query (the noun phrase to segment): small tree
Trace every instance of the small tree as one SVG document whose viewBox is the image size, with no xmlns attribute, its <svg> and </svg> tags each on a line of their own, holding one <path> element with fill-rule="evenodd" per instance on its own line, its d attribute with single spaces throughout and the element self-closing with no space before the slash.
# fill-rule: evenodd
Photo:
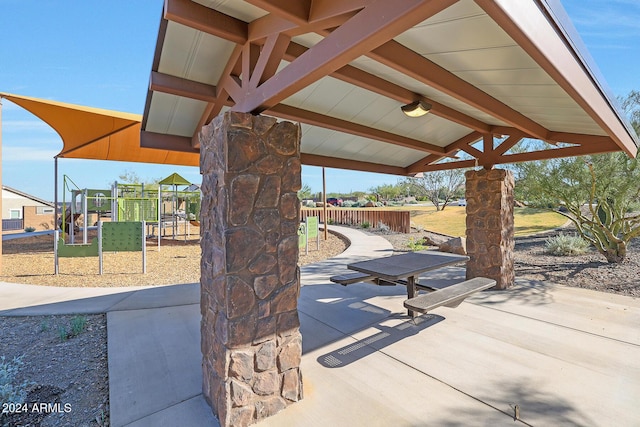
<svg viewBox="0 0 640 427">
<path fill-rule="evenodd" d="M 385 184 L 373 187 L 369 190 L 371 193 L 379 195 L 383 200 L 391 200 L 399 196 L 402 192 L 402 186 L 398 185 L 390 184 Z"/>
<path fill-rule="evenodd" d="M 517 166 L 516 197 L 529 205 L 553 209 L 568 218 L 576 227 L 581 237 L 589 242 L 611 263 L 621 262 L 625 259 L 628 245 L 631 240 L 640 235 L 640 213 L 636 212 L 640 195 L 640 168 L 637 159 L 628 158 L 623 152 L 581 157 L 526 163 Z"/>
<path fill-rule="evenodd" d="M 407 178 L 406 182 L 410 187 L 413 193 L 418 196 L 426 196 L 435 206 L 437 211 L 444 210 L 447 205 L 456 197 L 464 186 L 465 181 L 464 170 L 460 169 L 442 170 L 441 171 L 427 172 L 412 178 Z"/>
</svg>

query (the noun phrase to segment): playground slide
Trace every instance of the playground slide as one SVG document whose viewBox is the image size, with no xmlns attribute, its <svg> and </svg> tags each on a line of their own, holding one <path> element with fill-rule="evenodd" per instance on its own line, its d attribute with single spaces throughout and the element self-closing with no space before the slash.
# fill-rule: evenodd
<svg viewBox="0 0 640 427">
<path fill-rule="evenodd" d="M 65 214 L 65 220 L 66 224 L 64 229 L 68 231 L 73 223 L 74 227 L 74 231 L 78 231 L 79 227 L 75 225 L 75 221 L 82 215 L 79 213 L 75 213 L 72 218 L 71 212 L 70 208 L 67 208 Z M 61 227 L 62 229 L 62 219 L 61 217 L 58 224 L 60 229 Z"/>
</svg>

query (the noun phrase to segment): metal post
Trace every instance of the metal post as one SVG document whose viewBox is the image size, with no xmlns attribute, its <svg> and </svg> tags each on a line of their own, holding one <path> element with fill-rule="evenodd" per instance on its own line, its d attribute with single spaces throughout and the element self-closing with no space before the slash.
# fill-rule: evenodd
<svg viewBox="0 0 640 427">
<path fill-rule="evenodd" d="M 84 189 L 82 193 L 82 200 L 83 222 L 83 244 L 87 244 L 88 242 L 88 230 L 87 228 L 88 224 L 87 220 L 88 212 L 88 205 L 87 201 L 88 197 L 88 189 Z"/>
<path fill-rule="evenodd" d="M 59 274 L 58 250 L 60 231 L 56 229 L 54 232 L 54 270 L 55 276 Z"/>
<path fill-rule="evenodd" d="M 147 270 L 146 269 L 146 232 L 145 234 L 146 227 L 146 223 L 143 219 L 142 224 L 142 258 L 143 270 L 143 274 L 146 274 Z"/>
<path fill-rule="evenodd" d="M 77 206 L 76 203 L 76 190 L 72 190 L 72 199 L 70 207 L 70 223 L 69 228 L 70 242 L 71 244 L 75 244 L 75 223 L 74 219 Z"/>
<path fill-rule="evenodd" d="M 326 241 L 328 237 L 327 235 L 328 231 L 327 208 L 326 186 L 325 167 L 322 167 L 323 201 L 323 212 L 324 234 L 324 240 Z"/>
<path fill-rule="evenodd" d="M 99 274 L 102 275 L 103 273 L 103 257 L 102 236 L 102 225 L 102 221 L 98 221 L 98 245 L 99 267 Z"/>
<path fill-rule="evenodd" d="M 58 213 L 58 158 L 56 155 L 54 158 L 54 204 L 55 208 L 54 213 L 54 230 L 59 230 Z"/>
</svg>

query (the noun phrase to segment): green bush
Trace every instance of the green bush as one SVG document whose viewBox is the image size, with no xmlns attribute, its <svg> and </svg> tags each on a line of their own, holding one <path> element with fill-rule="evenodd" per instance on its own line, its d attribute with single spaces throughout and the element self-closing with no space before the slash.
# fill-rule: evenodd
<svg viewBox="0 0 640 427">
<path fill-rule="evenodd" d="M 571 235 L 560 233 L 559 235 L 546 239 L 545 244 L 545 253 L 558 256 L 568 256 L 584 254 L 589 246 L 589 243 L 576 234 Z"/>
<path fill-rule="evenodd" d="M 409 240 L 407 243 L 407 247 L 412 251 L 419 251 L 423 250 L 428 249 L 428 247 L 424 245 L 424 239 L 419 239 L 409 238 Z"/>
<path fill-rule="evenodd" d="M 354 207 L 358 203 L 350 200 L 346 200 L 344 201 L 343 202 L 343 207 Z"/>
<path fill-rule="evenodd" d="M 370 228 L 371 224 L 367 221 L 365 221 L 361 223 L 361 227 L 364 229 L 366 229 Z"/>
<path fill-rule="evenodd" d="M 27 227 L 23 230 L 26 232 L 34 232 L 35 230 L 35 228 L 33 227 Z"/>
</svg>

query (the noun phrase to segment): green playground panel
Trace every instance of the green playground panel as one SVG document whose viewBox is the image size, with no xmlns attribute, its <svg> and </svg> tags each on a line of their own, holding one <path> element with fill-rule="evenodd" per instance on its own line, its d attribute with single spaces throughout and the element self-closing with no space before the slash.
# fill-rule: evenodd
<svg viewBox="0 0 640 427">
<path fill-rule="evenodd" d="M 139 251 L 143 250 L 142 226 L 142 222 L 106 222 L 102 224 L 102 243 L 103 251 L 114 252 Z"/>
<path fill-rule="evenodd" d="M 69 245 L 65 244 L 64 239 L 60 238 L 58 242 L 58 257 L 66 258 L 85 257 L 95 257 L 99 255 L 98 239 L 93 239 L 90 244 L 71 244 Z"/>
<path fill-rule="evenodd" d="M 119 198 L 117 202 L 118 206 L 118 218 L 123 221 L 142 221 L 153 222 L 158 221 L 158 204 L 157 199 L 125 199 Z"/>
<path fill-rule="evenodd" d="M 87 199 L 86 197 L 87 209 L 88 211 L 107 212 L 111 210 L 111 190 L 87 189 Z"/>
<path fill-rule="evenodd" d="M 298 227 L 299 244 L 299 248 L 304 248 L 306 245 L 306 228 L 305 224 L 300 224 L 299 229 Z"/>
<path fill-rule="evenodd" d="M 311 239 L 316 238 L 318 237 L 319 223 L 319 218 L 317 217 L 308 217 L 306 218 L 307 230 L 308 238 Z"/>
</svg>

